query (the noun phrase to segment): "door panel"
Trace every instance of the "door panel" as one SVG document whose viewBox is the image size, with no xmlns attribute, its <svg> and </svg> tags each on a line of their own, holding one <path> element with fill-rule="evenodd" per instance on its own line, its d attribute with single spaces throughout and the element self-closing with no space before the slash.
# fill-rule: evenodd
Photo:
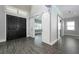
<svg viewBox="0 0 79 59">
<path fill-rule="evenodd" d="M 7 21 L 6 26 L 7 24 L 6 28 L 7 26 L 7 40 L 16 39 L 17 38 L 26 37 L 26 19 L 24 18 L 14 16 L 8 15 L 5 17 L 7 17 Z"/>
</svg>

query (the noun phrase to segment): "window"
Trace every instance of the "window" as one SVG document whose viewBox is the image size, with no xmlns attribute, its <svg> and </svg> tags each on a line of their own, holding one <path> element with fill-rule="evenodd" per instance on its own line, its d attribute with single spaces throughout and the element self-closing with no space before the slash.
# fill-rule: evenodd
<svg viewBox="0 0 79 59">
<path fill-rule="evenodd" d="M 67 30 L 75 30 L 75 22 L 74 21 L 71 21 L 67 22 Z"/>
</svg>

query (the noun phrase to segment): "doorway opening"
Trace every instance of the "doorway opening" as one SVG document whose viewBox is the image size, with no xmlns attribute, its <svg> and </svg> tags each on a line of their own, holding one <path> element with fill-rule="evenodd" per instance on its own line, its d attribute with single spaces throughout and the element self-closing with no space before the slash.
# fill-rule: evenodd
<svg viewBox="0 0 79 59">
<path fill-rule="evenodd" d="M 57 39 L 61 39 L 64 35 L 64 22 L 61 16 L 58 15 L 57 18 Z"/>
<path fill-rule="evenodd" d="M 34 20 L 34 24 L 35 34 L 35 41 L 38 45 L 39 44 L 42 42 L 42 15 L 39 15 L 35 16 Z"/>
</svg>

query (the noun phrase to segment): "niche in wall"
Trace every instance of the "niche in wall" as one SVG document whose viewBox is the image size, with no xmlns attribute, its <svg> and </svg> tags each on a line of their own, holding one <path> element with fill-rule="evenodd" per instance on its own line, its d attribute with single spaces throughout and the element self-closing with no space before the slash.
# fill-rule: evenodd
<svg viewBox="0 0 79 59">
<path fill-rule="evenodd" d="M 7 40 L 10 40 L 19 38 L 26 37 L 26 18 L 23 18 L 15 16 L 10 15 L 6 15 L 6 29 L 7 35 L 6 33 Z"/>
</svg>

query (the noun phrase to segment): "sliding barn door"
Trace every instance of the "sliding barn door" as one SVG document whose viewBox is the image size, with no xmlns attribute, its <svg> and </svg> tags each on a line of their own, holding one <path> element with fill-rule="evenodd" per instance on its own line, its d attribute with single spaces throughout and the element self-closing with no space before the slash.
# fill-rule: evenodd
<svg viewBox="0 0 79 59">
<path fill-rule="evenodd" d="M 7 19 L 6 20 L 7 24 L 6 22 L 7 27 L 6 25 L 7 29 L 7 40 L 10 40 L 19 38 L 26 37 L 26 19 L 24 18 L 13 16 L 11 15 L 7 15 L 6 17 Z"/>
</svg>

